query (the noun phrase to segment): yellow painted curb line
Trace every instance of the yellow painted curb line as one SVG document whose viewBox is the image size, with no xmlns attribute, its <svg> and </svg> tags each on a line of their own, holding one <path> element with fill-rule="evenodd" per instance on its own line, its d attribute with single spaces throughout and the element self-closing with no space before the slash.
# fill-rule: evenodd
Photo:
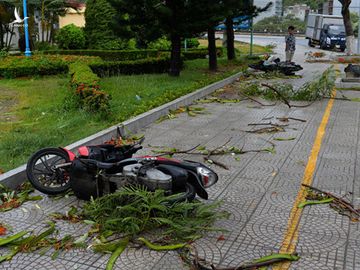
<svg viewBox="0 0 360 270">
<path fill-rule="evenodd" d="M 304 201 L 306 196 L 306 187 L 301 186 L 291 211 L 288 221 L 286 232 L 283 239 L 281 248 L 279 253 L 286 253 L 290 254 L 295 252 L 299 236 L 299 224 L 301 217 L 302 211 L 303 209 L 298 208 L 299 203 Z M 321 123 L 318 129 L 311 153 L 306 166 L 303 178 L 302 183 L 303 184 L 311 185 L 313 181 L 313 177 L 316 167 L 317 160 L 318 156 L 325 133 L 327 124 L 330 117 L 331 110 L 334 103 L 334 99 L 330 99 L 325 110 Z M 272 270 L 288 270 L 290 266 L 291 262 L 286 262 L 275 265 Z M 335 86 L 332 92 L 332 96 L 335 97 L 336 95 L 336 91 Z M 338 75 L 339 70 L 336 66 L 336 74 Z"/>
</svg>

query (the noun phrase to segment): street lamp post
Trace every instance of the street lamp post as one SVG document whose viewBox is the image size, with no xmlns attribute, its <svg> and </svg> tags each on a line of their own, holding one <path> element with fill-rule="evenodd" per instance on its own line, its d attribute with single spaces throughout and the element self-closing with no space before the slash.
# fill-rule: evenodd
<svg viewBox="0 0 360 270">
<path fill-rule="evenodd" d="M 28 23 L 27 12 L 27 4 L 26 0 L 23 0 L 23 6 L 24 20 L 24 24 L 25 42 L 26 47 L 25 50 L 25 56 L 31 56 L 30 44 L 29 39 Z"/>
<path fill-rule="evenodd" d="M 357 53 L 360 54 L 360 1 L 359 3 L 359 14 L 358 29 L 358 34 L 357 49 Z"/>
</svg>

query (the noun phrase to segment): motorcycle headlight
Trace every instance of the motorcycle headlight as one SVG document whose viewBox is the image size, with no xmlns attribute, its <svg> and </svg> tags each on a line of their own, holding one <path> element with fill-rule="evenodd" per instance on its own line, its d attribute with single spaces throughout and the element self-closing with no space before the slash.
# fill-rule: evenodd
<svg viewBox="0 0 360 270">
<path fill-rule="evenodd" d="M 331 40 L 328 36 L 326 39 L 326 43 L 329 44 L 331 43 Z"/>
<path fill-rule="evenodd" d="M 217 174 L 206 168 L 202 167 L 198 167 L 197 170 L 198 175 L 199 175 L 202 182 L 205 188 L 207 188 L 211 186 L 217 182 L 218 178 Z"/>
</svg>

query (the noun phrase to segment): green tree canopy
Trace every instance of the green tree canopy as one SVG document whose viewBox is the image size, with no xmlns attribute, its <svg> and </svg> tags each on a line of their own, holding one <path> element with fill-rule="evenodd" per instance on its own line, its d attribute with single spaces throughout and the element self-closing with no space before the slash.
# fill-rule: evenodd
<svg viewBox="0 0 360 270">
<path fill-rule="evenodd" d="M 297 18 L 296 19 L 293 15 L 289 15 L 285 17 L 274 16 L 265 18 L 259 21 L 255 24 L 254 25 L 254 31 L 258 31 L 261 32 L 265 31 L 270 32 L 282 32 L 286 33 L 289 26 L 292 25 L 301 33 L 305 32 L 305 26 L 306 28 L 305 22 Z"/>
</svg>

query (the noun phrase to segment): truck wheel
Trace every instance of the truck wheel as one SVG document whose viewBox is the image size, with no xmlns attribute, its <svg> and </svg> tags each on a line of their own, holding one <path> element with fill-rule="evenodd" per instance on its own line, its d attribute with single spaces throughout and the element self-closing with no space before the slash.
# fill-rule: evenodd
<svg viewBox="0 0 360 270">
<path fill-rule="evenodd" d="M 325 49 L 327 48 L 326 44 L 323 43 L 325 42 L 320 42 L 320 49 L 326 50 Z"/>
<path fill-rule="evenodd" d="M 308 41 L 308 46 L 312 47 L 316 47 L 315 46 L 310 38 Z"/>
<path fill-rule="evenodd" d="M 345 47 L 341 47 L 340 50 L 342 52 L 344 52 L 346 48 Z"/>
</svg>

